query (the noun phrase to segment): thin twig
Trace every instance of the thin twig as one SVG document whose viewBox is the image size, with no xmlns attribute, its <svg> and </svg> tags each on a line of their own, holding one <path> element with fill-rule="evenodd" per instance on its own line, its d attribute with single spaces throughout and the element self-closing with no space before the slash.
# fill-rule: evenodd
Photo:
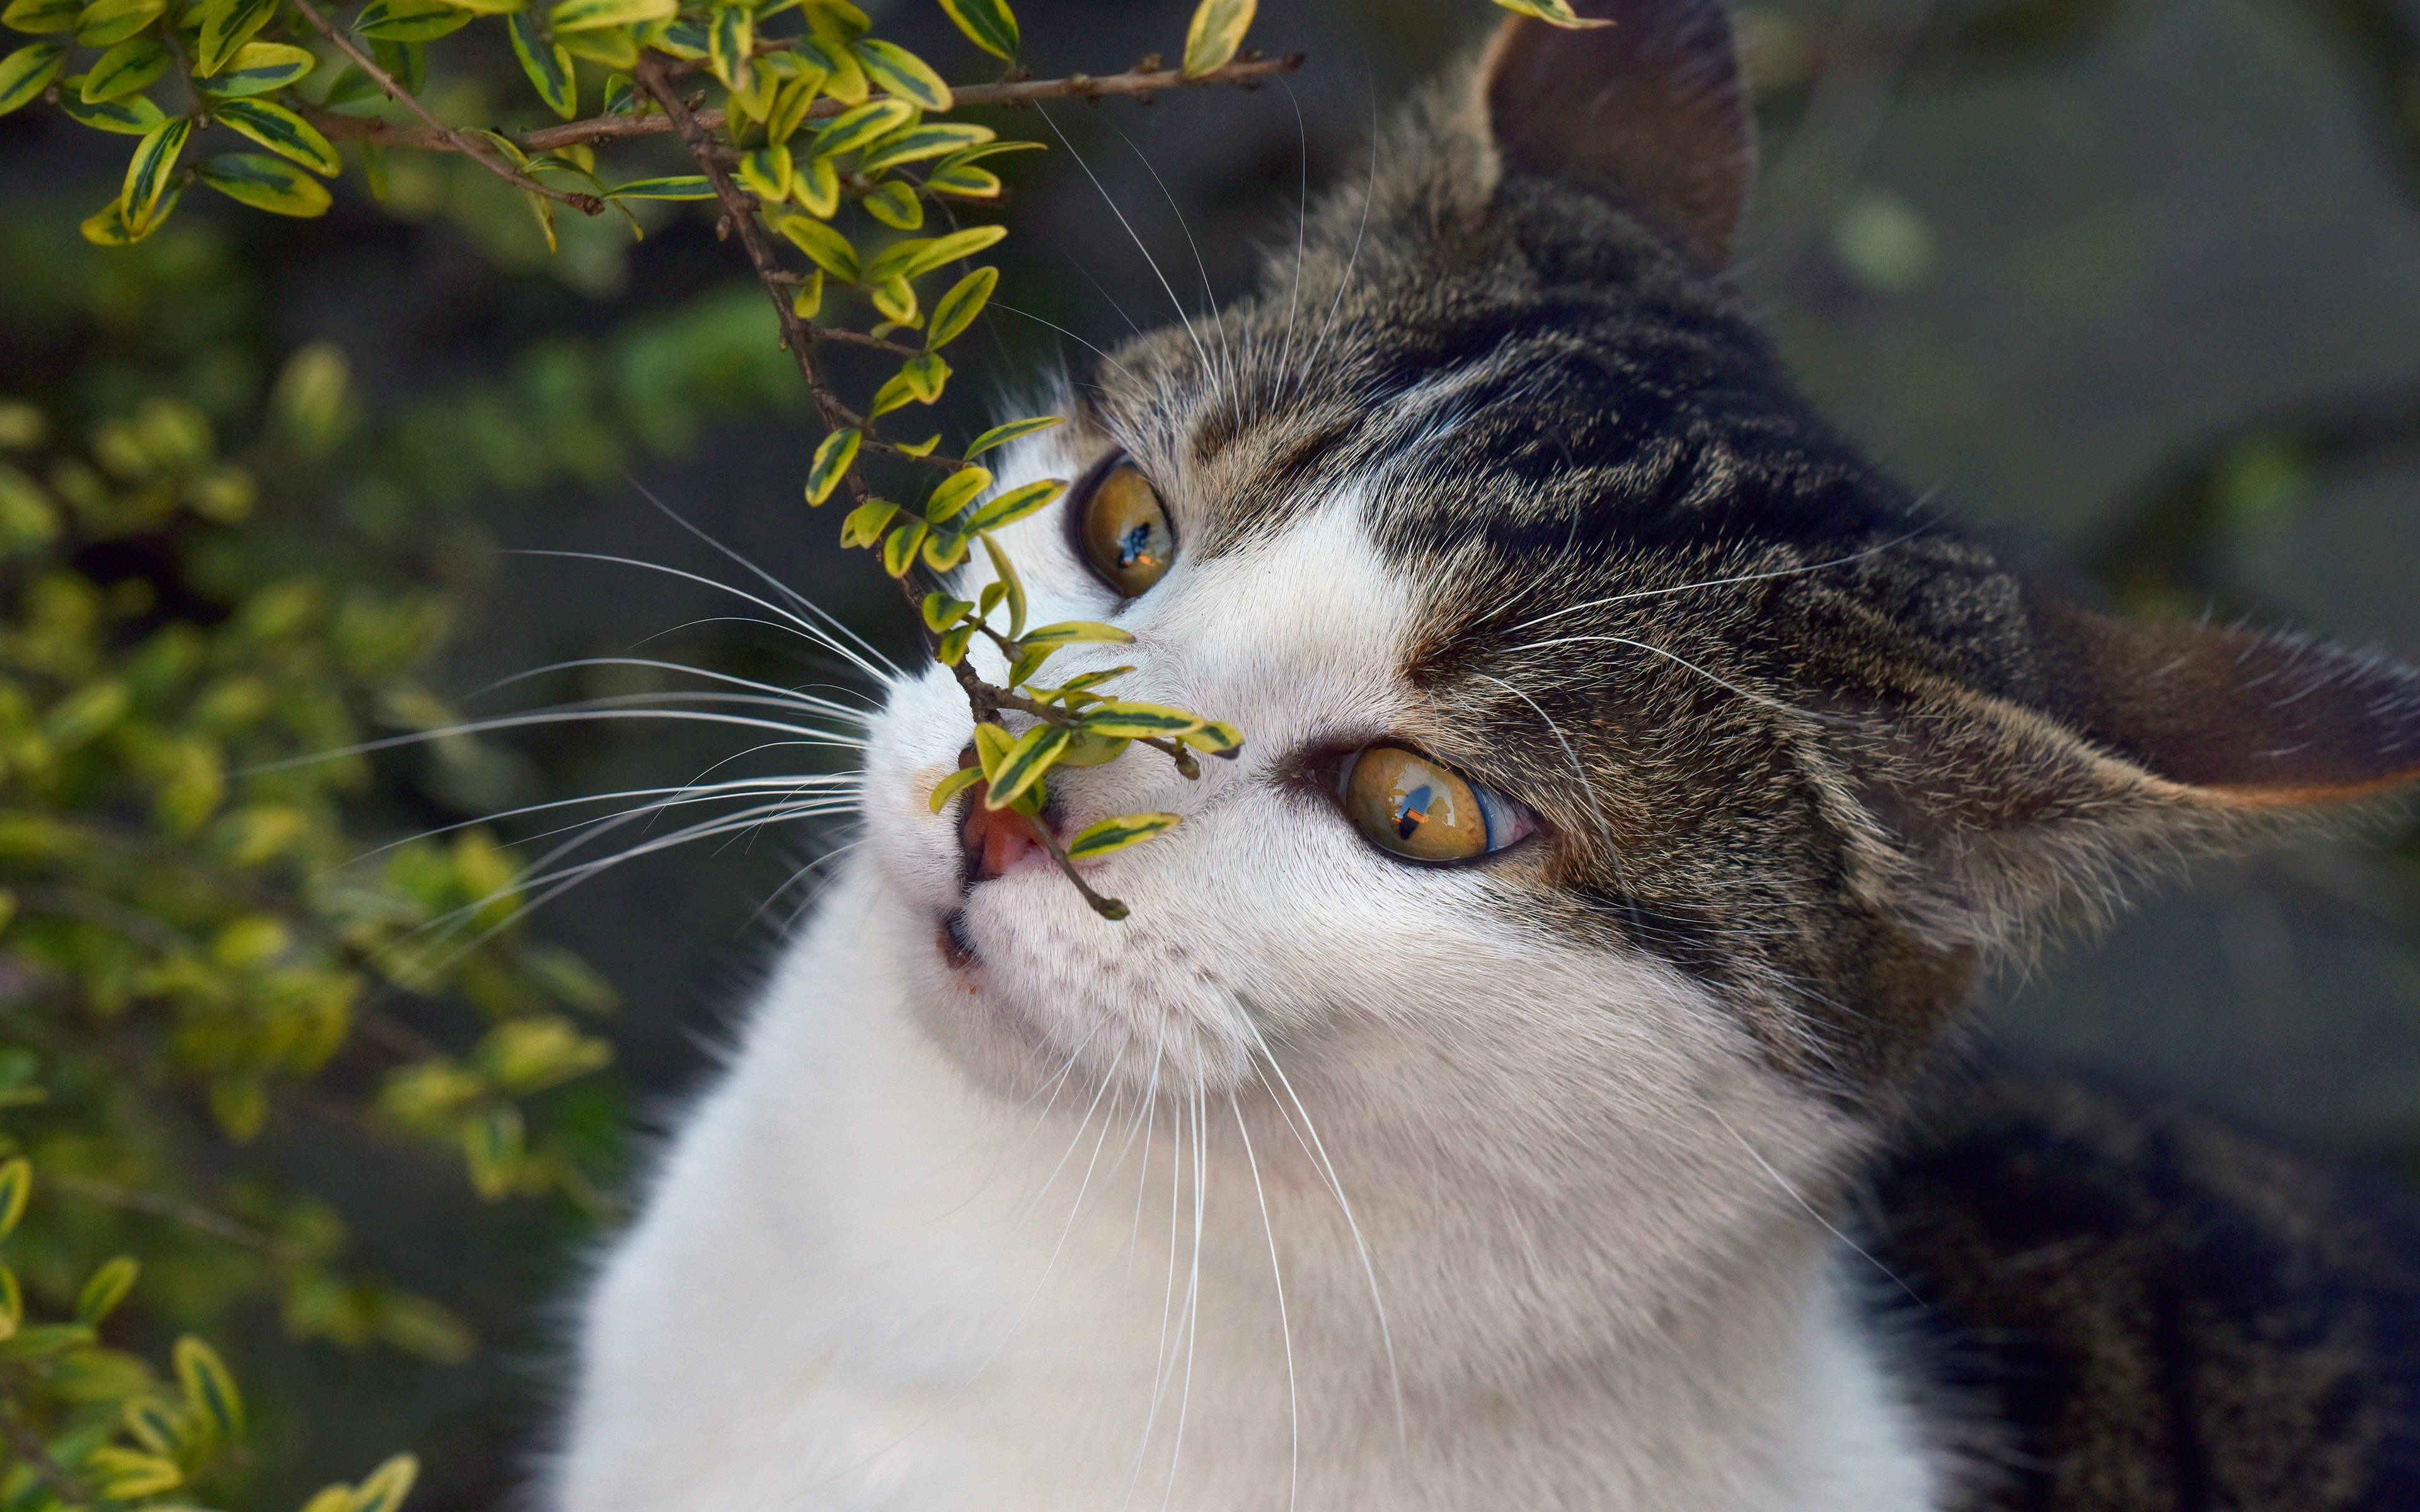
<svg viewBox="0 0 2420 1512">
<path fill-rule="evenodd" d="M 1139 70 L 1099 77 L 1078 74 L 1058 79 L 970 85 L 952 89 L 956 105 L 1018 105 L 1048 99 L 1078 97 L 1090 100 L 1113 96 L 1146 97 L 1161 90 L 1225 85 L 1250 88 L 1270 77 L 1296 70 L 1304 60 L 1300 54 L 1291 54 L 1279 58 L 1245 58 L 1194 78 L 1176 70 Z M 667 114 L 599 116 L 532 131 L 514 138 L 523 150 L 535 154 L 574 145 L 598 146 L 640 136 L 682 132 Z M 474 151 L 456 133 L 407 99 L 432 129 L 401 128 L 375 118 L 323 112 L 312 112 L 313 122 L 330 138 L 371 138 L 386 146 L 444 151 Z M 805 120 L 833 116 L 851 107 L 827 96 L 809 108 Z M 721 110 L 694 111 L 692 117 L 708 133 L 723 131 L 727 119 Z M 659 72 L 668 80 L 675 65 L 659 65 Z"/>
<path fill-rule="evenodd" d="M 375 129 L 343 134 L 390 143 L 460 152 L 520 190 L 568 205 L 592 217 L 602 212 L 605 204 L 598 196 L 556 191 L 516 170 L 436 116 L 306 0 L 291 0 L 297 9 L 388 95 L 426 121 L 431 140 L 400 142 L 396 133 Z M 314 112 L 321 121 L 362 119 Z M 382 129 L 384 122 L 363 123 Z"/>
<path fill-rule="evenodd" d="M 0 1411 L 0 1437 L 5 1437 L 9 1448 L 70 1507 L 87 1505 L 95 1499 L 91 1491 L 81 1485 L 52 1458 L 39 1436 L 11 1414 Z"/>
<path fill-rule="evenodd" d="M 172 1197 L 79 1177 L 44 1173 L 44 1184 L 57 1191 L 112 1207 L 158 1216 L 288 1262 L 304 1263 L 311 1257 L 301 1249 L 241 1222 L 201 1206 Z"/>
</svg>

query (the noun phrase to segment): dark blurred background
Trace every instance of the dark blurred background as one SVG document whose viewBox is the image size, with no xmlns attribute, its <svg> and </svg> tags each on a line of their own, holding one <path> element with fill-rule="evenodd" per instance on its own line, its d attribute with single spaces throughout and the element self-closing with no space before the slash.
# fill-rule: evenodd
<svg viewBox="0 0 2420 1512">
<path fill-rule="evenodd" d="M 2420 0 L 1782 0 L 1737 8 L 1762 117 L 1766 175 L 1742 244 L 1745 282 L 1821 404 L 1902 476 L 2046 570 L 2125 608 L 2292 624 L 2420 660 Z M 570 670 L 482 694 L 496 680 L 578 657 L 650 656 L 783 683 L 860 687 L 713 590 L 657 572 L 516 549 L 623 556 L 740 581 L 742 569 L 682 530 L 654 501 L 902 653 L 914 644 L 895 596 L 798 493 L 815 434 L 758 291 L 695 207 L 656 207 L 642 243 L 613 219 L 569 225 L 554 257 L 518 200 L 458 162 L 396 160 L 387 208 L 347 187 L 325 220 L 287 222 L 190 197 L 172 226 L 138 248 L 106 253 L 77 240 L 74 224 L 115 192 L 126 147 L 29 109 L 0 121 L 0 390 L 91 416 L 153 393 L 185 395 L 239 426 L 288 353 L 331 341 L 350 360 L 359 418 L 347 474 L 263 513 L 297 554 L 447 587 L 460 617 L 430 697 L 471 715 L 669 686 L 644 669 Z M 2111 935 L 1993 987 L 1983 1018 L 2001 1041 L 2220 1111 L 2323 1153 L 2411 1176 L 2420 1165 L 2420 843 L 2392 825 L 2225 868 L 2151 898 Z M 1055 150 L 1013 159 L 1001 296 L 962 355 L 940 428 L 957 438 L 1171 305 L 1198 306 L 1247 287 L 1260 249 L 1290 243 L 1301 196 L 1348 173 L 1375 116 L 1482 35 L 1497 14 L 1478 0 L 1270 0 L 1251 39 L 1311 58 L 1286 85 L 1000 117 Z M 459 1309 L 486 1342 L 473 1364 L 444 1366 L 280 1340 L 265 1323 L 243 1364 L 274 1390 L 361 1404 L 342 1416 L 288 1414 L 268 1455 L 297 1491 L 409 1443 L 429 1461 L 416 1507 L 500 1505 L 535 1443 L 555 1360 L 552 1314 L 591 1241 L 580 1224 L 463 1202 L 458 1170 L 432 1156 L 417 1180 L 382 1175 L 349 1207 L 361 1248 L 398 1279 Z M 540 924 L 621 987 L 612 1100 L 646 1131 L 696 1085 L 838 835 L 775 831 L 642 856 L 550 906 Z M 741 732 L 631 721 L 458 740 L 385 761 L 372 826 L 397 834 L 553 798 L 686 779 L 755 743 Z M 1026 0 L 1027 64 L 1044 76 L 1179 52 L 1188 7 L 1171 0 Z M 431 85 L 449 118 L 540 124 L 502 52 Z M 922 0 L 870 6 L 881 29 L 966 80 L 989 71 Z M 836 769 L 830 751 L 760 751 L 756 769 Z M 343 1183 L 342 1140 L 313 1153 Z"/>
</svg>

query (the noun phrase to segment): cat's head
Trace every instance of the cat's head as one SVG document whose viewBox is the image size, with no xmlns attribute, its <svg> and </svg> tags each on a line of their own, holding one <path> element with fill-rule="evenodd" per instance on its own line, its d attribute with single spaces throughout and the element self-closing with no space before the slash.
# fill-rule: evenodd
<svg viewBox="0 0 2420 1512">
<path fill-rule="evenodd" d="M 1036 851 L 994 876 L 958 805 L 937 817 L 924 802 L 971 735 L 965 700 L 939 668 L 897 687 L 875 732 L 865 822 L 889 900 L 914 926 L 908 979 L 923 1020 L 981 1077 L 1020 1095 L 1063 1073 L 1109 1082 L 1120 1102 L 1260 1085 L 1268 1062 L 1412 1148 L 1459 1120 L 1554 1143 L 1689 1123 L 1691 1107 L 1796 1103 L 1813 1129 L 1860 1125 L 1941 1041 L 1980 964 L 2102 903 L 2128 873 L 2242 840 L 2420 772 L 2420 678 L 2321 645 L 2195 625 L 2114 621 L 2048 594 L 1922 507 L 1807 409 L 1745 314 L 1722 268 L 1751 177 L 1754 135 L 1721 7 L 1713 0 L 1597 0 L 1595 31 L 1508 22 L 1477 69 L 1424 98 L 1377 147 L 1373 171 L 1311 214 L 1306 252 L 1279 251 L 1256 298 L 1124 347 L 1070 390 L 1067 425 L 1026 444 L 1002 480 L 1076 479 L 1064 501 L 1009 533 L 1038 619 L 1109 619 L 1137 640 L 1063 653 L 1053 671 L 1134 664 L 1119 696 L 1180 705 L 1236 724 L 1248 744 L 1189 782 L 1152 754 L 1051 775 L 1047 819 L 1065 836 L 1108 814 L 1165 810 L 1181 827 L 1093 867 L 1132 918 L 1100 919 Z"/>
</svg>

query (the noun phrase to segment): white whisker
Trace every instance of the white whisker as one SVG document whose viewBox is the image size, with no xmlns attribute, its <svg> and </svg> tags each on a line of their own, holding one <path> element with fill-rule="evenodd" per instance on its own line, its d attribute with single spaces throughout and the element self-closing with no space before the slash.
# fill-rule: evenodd
<svg viewBox="0 0 2420 1512">
<path fill-rule="evenodd" d="M 1289 1509 L 1295 1506 L 1298 1494 L 1300 1435 L 1298 1395 L 1290 1327 L 1278 1247 L 1274 1236 L 1274 1228 L 1249 1133 L 1233 1092 L 1230 1091 L 1229 1100 L 1246 1154 L 1268 1242 L 1287 1371 L 1291 1440 L 1290 1459 Z"/>
</svg>

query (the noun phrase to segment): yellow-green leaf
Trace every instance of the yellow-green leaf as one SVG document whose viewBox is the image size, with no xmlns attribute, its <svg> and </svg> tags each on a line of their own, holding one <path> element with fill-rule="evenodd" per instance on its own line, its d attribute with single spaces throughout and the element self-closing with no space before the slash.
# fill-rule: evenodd
<svg viewBox="0 0 2420 1512">
<path fill-rule="evenodd" d="M 0 60 L 0 116 L 7 115 L 39 97 L 63 66 L 71 49 L 67 43 L 35 43 L 17 49 Z"/>
<path fill-rule="evenodd" d="M 974 726 L 973 740 L 978 760 L 978 768 L 987 779 L 999 771 L 1001 764 L 1016 740 L 1003 727 L 989 721 L 983 721 Z"/>
<path fill-rule="evenodd" d="M 894 44 L 876 39 L 866 39 L 856 42 L 853 52 L 871 83 L 925 111 L 944 112 L 954 108 L 954 100 L 951 90 L 943 79 L 918 56 Z"/>
<path fill-rule="evenodd" d="M 87 1452 L 83 1466 L 101 1499 L 116 1501 L 140 1501 L 174 1489 L 182 1483 L 183 1474 L 176 1461 L 165 1457 L 106 1443 Z"/>
<path fill-rule="evenodd" d="M 145 1448 L 161 1455 L 174 1457 L 185 1441 L 184 1416 L 174 1405 L 156 1396 L 147 1394 L 127 1398 L 121 1406 L 120 1416 L 127 1429 Z"/>
<path fill-rule="evenodd" d="M 581 31 L 613 26 L 640 24 L 675 17 L 679 0 L 561 0 L 549 14 L 551 29 L 558 33 Z"/>
<path fill-rule="evenodd" d="M 857 427 L 844 427 L 830 433 L 819 444 L 812 461 L 805 488 L 806 498 L 811 505 L 821 505 L 838 486 L 856 459 L 861 441 L 861 433 Z"/>
<path fill-rule="evenodd" d="M 0 23 L 17 31 L 37 35 L 71 32 L 83 8 L 81 0 L 10 0 L 4 9 L 0 9 Z"/>
<path fill-rule="evenodd" d="M 938 166 L 925 176 L 924 186 L 929 193 L 970 199 L 989 199 L 998 197 L 1004 187 L 998 176 L 988 170 L 966 164 Z"/>
<path fill-rule="evenodd" d="M 1053 765 L 1068 745 L 1073 733 L 1063 726 L 1045 724 L 1034 727 L 1014 742 L 991 770 L 983 802 L 985 808 L 995 811 L 1009 807 Z"/>
<path fill-rule="evenodd" d="M 700 61 L 707 58 L 709 48 L 706 26 L 702 22 L 667 20 L 649 23 L 647 30 L 648 45 L 670 55 L 688 61 Z"/>
<path fill-rule="evenodd" d="M 98 1325 L 120 1304 L 135 1283 L 140 1272 L 139 1262 L 132 1257 L 118 1256 L 97 1269 L 80 1290 L 75 1306 L 76 1320 L 88 1325 Z"/>
<path fill-rule="evenodd" d="M 473 1188 L 483 1199 L 492 1202 L 510 1195 L 520 1176 L 524 1157 L 524 1125 L 519 1107 L 511 1103 L 497 1103 L 478 1110 L 463 1125 L 460 1138 Z"/>
<path fill-rule="evenodd" d="M 707 27 L 710 67 L 718 78 L 731 90 L 749 90 L 753 82 L 751 57 L 754 45 L 753 12 L 744 4 L 720 4 L 712 10 Z"/>
<path fill-rule="evenodd" d="M 925 343 L 927 350 L 938 349 L 962 333 L 984 309 L 997 285 L 999 275 L 997 268 L 986 267 L 974 270 L 956 282 L 934 305 Z M 1000 437 L 991 443 L 996 445 L 1009 437 Z"/>
<path fill-rule="evenodd" d="M 967 467 L 953 472 L 935 487 L 925 504 L 925 517 L 936 523 L 952 518 L 994 483 L 994 474 L 981 467 Z"/>
<path fill-rule="evenodd" d="M 1179 815 L 1162 812 L 1149 812 L 1117 816 L 1090 825 L 1069 843 L 1067 849 L 1070 859 L 1085 859 L 1105 856 L 1156 837 L 1176 826 L 1182 821 Z"/>
<path fill-rule="evenodd" d="M 981 538 L 999 582 L 1005 589 L 1007 601 L 1011 613 L 1011 639 L 1021 637 L 1027 613 L 1027 601 L 1021 581 L 1006 553 L 989 533 L 984 533 Z"/>
<path fill-rule="evenodd" d="M 737 168 L 736 178 L 765 206 L 776 205 L 790 198 L 792 191 L 792 156 L 786 146 L 776 144 L 742 154 Z"/>
<path fill-rule="evenodd" d="M 1199 729 L 1185 733 L 1178 737 L 1187 743 L 1216 756 L 1233 757 L 1239 751 L 1243 742 L 1243 736 L 1233 725 L 1215 720 L 1205 720 Z"/>
<path fill-rule="evenodd" d="M 180 116 L 165 120 L 144 135 L 128 165 L 121 200 L 123 219 L 130 233 L 138 237 L 145 233 L 153 219 L 172 177 L 174 167 L 194 126 L 191 118 Z"/>
<path fill-rule="evenodd" d="M 923 558 L 926 565 L 936 573 L 945 574 L 953 571 L 963 563 L 969 553 L 970 538 L 964 534 L 937 529 L 928 537 L 923 546 Z"/>
<path fill-rule="evenodd" d="M 794 161 L 792 190 L 797 200 L 812 216 L 827 221 L 837 211 L 840 184 L 836 167 L 828 156 L 811 155 L 802 162 Z"/>
<path fill-rule="evenodd" d="M 609 69 L 627 71 L 637 68 L 638 51 L 634 26 L 624 25 L 595 27 L 565 31 L 557 28 L 557 39 L 573 57 L 593 62 Z"/>
<path fill-rule="evenodd" d="M 30 1163 L 23 1157 L 16 1157 L 0 1165 L 0 1239 L 4 1239 L 13 1231 L 22 1217 L 32 1189 L 33 1174 Z"/>
<path fill-rule="evenodd" d="M 228 154 L 206 160 L 197 169 L 198 180 L 219 193 L 263 211 L 307 219 L 326 213 L 333 200 L 326 187 L 285 160 L 259 154 Z"/>
<path fill-rule="evenodd" d="M 1091 733 L 1128 738 L 1176 737 L 1199 731 L 1207 723 L 1202 717 L 1181 709 L 1159 704 L 1110 701 L 1089 709 L 1082 715 L 1082 727 Z"/>
<path fill-rule="evenodd" d="M 577 86 L 570 54 L 559 44 L 551 43 L 542 32 L 535 17 L 524 11 L 510 16 L 509 29 L 514 51 L 525 73 L 541 100 L 560 117 L 570 120 L 577 113 Z"/>
<path fill-rule="evenodd" d="M 373 0 L 354 22 L 356 34 L 376 40 L 395 42 L 423 42 L 443 37 L 470 23 L 474 13 L 442 0 Z"/>
<path fill-rule="evenodd" d="M 944 10 L 967 37 L 979 47 L 1006 61 L 1014 62 L 1020 43 L 1018 23 L 1006 0 L 939 0 Z"/>
<path fill-rule="evenodd" d="M 794 43 L 793 53 L 807 66 L 825 74 L 824 92 L 845 105 L 864 105 L 871 90 L 867 79 L 845 40 L 826 41 L 818 38 L 805 38 Z"/>
<path fill-rule="evenodd" d="M 937 785 L 927 802 L 931 811 L 938 814 L 956 796 L 976 782 L 983 779 L 983 772 L 980 766 L 968 766 L 956 770 Z"/>
<path fill-rule="evenodd" d="M 985 503 L 970 520 L 968 529 L 982 532 L 1004 528 L 1036 513 L 1055 501 L 1067 486 L 1063 479 L 1044 479 L 1015 488 Z"/>
<path fill-rule="evenodd" d="M 407 1453 L 394 1456 L 375 1469 L 352 1494 L 347 1512 L 398 1512 L 417 1477 L 419 1463 L 414 1456 Z"/>
<path fill-rule="evenodd" d="M 243 1409 L 240 1396 L 229 1372 L 214 1350 L 199 1337 L 190 1335 L 179 1337 L 173 1350 L 175 1369 L 192 1410 L 214 1426 L 223 1442 L 232 1443 L 240 1439 L 243 1431 Z"/>
<path fill-rule="evenodd" d="M 915 390 L 904 375 L 895 375 L 878 387 L 868 405 L 869 416 L 879 417 L 917 400 Z"/>
<path fill-rule="evenodd" d="M 813 320 L 819 312 L 823 298 L 825 272 L 818 268 L 795 288 L 791 302 L 793 314 L 802 320 Z"/>
<path fill-rule="evenodd" d="M 710 181 L 702 175 L 666 177 L 637 180 L 609 190 L 609 197 L 668 200 L 707 200 L 716 197 Z"/>
<path fill-rule="evenodd" d="M 970 256 L 1001 240 L 1008 234 L 1003 226 L 988 225 L 969 228 L 936 238 L 906 239 L 883 250 L 865 269 L 865 277 L 871 282 L 897 276 L 912 279 L 955 260 Z"/>
<path fill-rule="evenodd" d="M 253 41 L 239 48 L 224 69 L 202 85 L 209 94 L 223 97 L 237 97 L 259 94 L 294 84 L 310 73 L 316 65 L 317 57 L 305 49 L 286 44 Z"/>
<path fill-rule="evenodd" d="M 821 69 L 799 64 L 804 70 L 801 76 L 788 79 L 780 85 L 765 118 L 768 143 L 785 143 L 802 123 L 823 83 L 824 75 Z"/>
<path fill-rule="evenodd" d="M 1076 642 L 1132 643 L 1134 636 L 1114 626 L 1095 622 L 1070 621 L 1055 623 L 1026 633 L 1017 638 L 1022 644 L 1030 646 L 1058 646 Z"/>
<path fill-rule="evenodd" d="M 205 13 L 194 70 L 203 77 L 214 76 L 230 63 L 238 52 L 273 17 L 280 0 L 217 0 Z"/>
<path fill-rule="evenodd" d="M 886 572 L 895 578 L 904 577 L 914 564 L 924 538 L 929 532 L 929 527 L 920 519 L 897 526 L 885 540 L 882 548 L 882 559 Z"/>
<path fill-rule="evenodd" d="M 1189 23 L 1182 69 L 1187 77 L 1198 77 L 1226 65 L 1239 50 L 1255 15 L 1256 0 L 1202 0 Z"/>
<path fill-rule="evenodd" d="M 963 455 L 968 460 L 1029 435 L 1051 428 L 1065 423 L 1063 416 L 1044 416 L 1013 421 L 988 429 L 976 438 Z M 939 315 L 937 309 L 935 323 L 939 324 Z"/>
<path fill-rule="evenodd" d="M 137 35 L 110 48 L 87 71 L 79 94 L 89 104 L 128 95 L 147 85 L 167 69 L 170 56 L 155 36 Z M 0 83 L 0 114 L 8 109 L 5 83 Z"/>
<path fill-rule="evenodd" d="M 976 626 L 971 623 L 964 623 L 942 635 L 935 646 L 934 655 L 944 665 L 954 666 L 963 659 L 975 633 Z M 964 547 L 961 541 L 959 549 L 963 553 Z"/>
<path fill-rule="evenodd" d="M 165 10 L 165 0 L 90 0 L 77 18 L 74 33 L 78 45 L 105 48 L 124 40 L 151 24 Z"/>
<path fill-rule="evenodd" d="M 919 114 L 913 105 L 897 98 L 871 100 L 835 116 L 816 133 L 814 152 L 824 155 L 836 155 L 861 147 L 912 123 Z"/>
<path fill-rule="evenodd" d="M 63 81 L 57 100 L 63 112 L 80 124 L 95 130 L 128 135 L 143 135 L 161 125 L 167 117 L 148 97 L 139 95 L 89 105 L 81 100 L 79 79 L 72 78 Z"/>
<path fill-rule="evenodd" d="M 905 279 L 893 277 L 880 281 L 870 290 L 870 297 L 876 309 L 892 327 L 912 327 L 918 319 L 918 301 L 913 287 Z M 911 380 L 902 380 L 908 382 L 908 392 L 923 399 L 923 385 Z"/>
<path fill-rule="evenodd" d="M 866 211 L 879 221 L 899 230 L 915 230 L 923 224 L 923 210 L 912 186 L 900 179 L 885 179 L 864 193 L 861 202 Z"/>
<path fill-rule="evenodd" d="M 213 109 L 213 115 L 223 124 L 289 159 L 330 177 L 340 172 L 341 163 L 331 143 L 316 129 L 290 109 L 261 99 L 236 99 L 220 101 Z"/>
<path fill-rule="evenodd" d="M 774 226 L 825 270 L 845 283 L 857 283 L 861 270 L 855 249 L 845 236 L 822 222 L 805 214 L 786 213 L 774 220 Z"/>
<path fill-rule="evenodd" d="M 12 1269 L 0 1264 L 0 1343 L 14 1336 L 23 1321 L 23 1298 L 21 1285 Z"/>
<path fill-rule="evenodd" d="M 988 128 L 970 123 L 923 121 L 910 127 L 886 134 L 866 145 L 860 170 L 871 175 L 903 163 L 940 157 L 992 141 L 996 134 Z"/>
<path fill-rule="evenodd" d="M 1614 24 L 1610 20 L 1583 18 L 1575 14 L 1565 0 L 1495 0 L 1499 6 L 1517 14 L 1533 18 L 1565 29 L 1593 28 Z"/>
<path fill-rule="evenodd" d="M 876 498 L 851 511 L 843 523 L 842 542 L 845 548 L 872 547 L 881 539 L 883 531 L 901 508 L 897 503 Z"/>
<path fill-rule="evenodd" d="M 938 634 L 949 628 L 974 607 L 971 602 L 958 599 L 945 593 L 934 592 L 925 595 L 920 606 L 920 613 L 927 628 Z"/>
</svg>

